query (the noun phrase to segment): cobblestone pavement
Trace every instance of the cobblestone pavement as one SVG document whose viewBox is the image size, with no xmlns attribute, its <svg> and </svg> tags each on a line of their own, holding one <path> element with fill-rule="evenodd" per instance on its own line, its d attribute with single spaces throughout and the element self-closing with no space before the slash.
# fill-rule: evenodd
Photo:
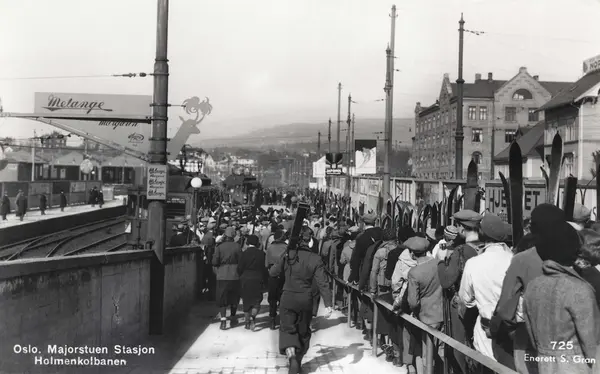
<svg viewBox="0 0 600 374">
<path fill-rule="evenodd" d="M 257 331 L 253 332 L 244 329 L 242 316 L 239 326 L 224 331 L 220 330 L 214 304 L 197 304 L 192 309 L 185 329 L 168 337 L 151 338 L 146 344 L 156 348 L 156 355 L 128 364 L 127 374 L 194 374 L 259 373 L 264 374 L 287 373 L 287 361 L 284 356 L 278 354 L 278 331 L 271 331 L 268 326 L 268 307 L 264 301 L 257 322 Z M 312 337 L 310 349 L 303 360 L 302 373 L 378 374 L 393 373 L 398 370 L 381 358 L 372 358 L 370 344 L 364 340 L 360 331 L 347 328 L 346 316 L 336 311 L 330 319 L 325 319 L 322 315 L 324 307 L 321 303 L 320 314 L 316 322 L 319 329 Z"/>
</svg>

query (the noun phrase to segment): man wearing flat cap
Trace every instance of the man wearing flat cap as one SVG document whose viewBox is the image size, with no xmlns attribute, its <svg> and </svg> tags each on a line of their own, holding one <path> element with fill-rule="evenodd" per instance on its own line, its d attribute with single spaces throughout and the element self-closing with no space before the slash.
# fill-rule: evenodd
<svg viewBox="0 0 600 374">
<path fill-rule="evenodd" d="M 410 250 L 411 256 L 418 264 L 409 270 L 408 275 L 407 300 L 412 313 L 422 322 L 433 328 L 437 329 L 441 328 L 443 321 L 443 303 L 442 290 L 438 276 L 436 259 L 427 255 L 430 244 L 427 239 L 419 237 L 412 237 L 403 243 Z M 427 337 L 423 334 L 423 338 Z"/>
<path fill-rule="evenodd" d="M 479 226 L 483 217 L 474 211 L 465 209 L 454 214 L 453 218 L 458 229 L 458 236 L 466 242 L 453 248 L 438 251 L 438 274 L 441 285 L 444 290 L 444 323 L 448 327 L 446 333 L 459 342 L 464 343 L 471 339 L 472 329 L 475 322 L 470 313 L 464 326 L 459 312 L 458 293 L 465 263 L 471 258 L 477 256 L 482 247 L 479 237 Z M 459 352 L 454 351 L 453 359 L 448 354 L 450 365 L 464 373 L 468 372 L 465 356 Z"/>
<path fill-rule="evenodd" d="M 474 328 L 474 345 L 477 351 L 489 357 L 497 360 L 515 370 L 512 354 L 512 344 L 504 350 L 506 344 L 498 344 L 498 340 L 493 348 L 490 329 L 490 320 L 498 302 L 506 272 L 511 263 L 512 255 L 511 249 L 504 243 L 510 235 L 510 226 L 498 216 L 488 212 L 481 221 L 480 228 L 481 238 L 485 244 L 481 254 L 472 258 L 466 262 L 459 290 L 459 300 L 467 309 L 476 307 L 479 313 Z"/>
<path fill-rule="evenodd" d="M 233 227 L 227 227 L 223 235 L 223 242 L 217 245 L 212 260 L 212 265 L 216 268 L 217 290 L 217 303 L 220 310 L 221 324 L 220 329 L 225 331 L 227 320 L 226 313 L 228 306 L 230 309 L 230 323 L 231 327 L 235 327 L 238 323 L 236 315 L 240 299 L 240 286 L 239 275 L 237 271 L 240 256 L 242 252 L 239 244 L 234 242 L 235 230 Z"/>
<path fill-rule="evenodd" d="M 353 251 L 350 266 L 351 271 L 349 279 L 350 283 L 359 281 L 361 267 L 369 247 L 374 243 L 382 240 L 383 232 L 380 227 L 374 227 L 377 216 L 373 213 L 368 213 L 362 216 L 362 220 L 365 224 L 363 233 L 358 236 L 356 240 L 355 250 Z"/>
<path fill-rule="evenodd" d="M 573 219 L 568 223 L 578 231 L 582 230 L 582 229 L 590 227 L 590 223 L 591 211 L 586 207 L 578 203 L 574 203 Z"/>
</svg>

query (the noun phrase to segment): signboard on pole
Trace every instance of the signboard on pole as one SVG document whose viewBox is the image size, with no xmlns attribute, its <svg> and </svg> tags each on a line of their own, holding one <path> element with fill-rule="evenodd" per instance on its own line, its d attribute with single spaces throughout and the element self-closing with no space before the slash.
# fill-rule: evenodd
<svg viewBox="0 0 600 374">
<path fill-rule="evenodd" d="M 151 165 L 148 167 L 147 182 L 147 200 L 166 200 L 167 196 L 167 191 L 168 165 Z"/>
<path fill-rule="evenodd" d="M 376 174 L 377 172 L 376 158 L 377 144 L 377 140 L 355 140 L 355 175 L 366 174 Z"/>
<path fill-rule="evenodd" d="M 116 144 L 131 150 L 145 154 L 149 153 L 150 147 L 151 125 L 144 123 L 112 120 L 120 115 L 138 115 L 151 116 L 152 112 L 152 96 L 148 95 L 83 94 L 77 93 L 60 93 L 38 92 L 35 95 L 34 113 L 63 114 L 100 117 L 106 116 L 111 118 L 104 121 L 59 120 L 60 123 L 79 131 Z"/>
<path fill-rule="evenodd" d="M 507 212 L 507 204 L 508 204 L 504 190 L 502 186 L 494 186 L 486 184 L 485 190 L 486 200 L 486 208 L 492 213 L 497 215 Z M 524 206 L 523 213 L 524 217 L 530 217 L 533 209 L 537 206 L 545 202 L 546 196 L 546 189 L 542 187 L 525 186 L 523 200 L 524 198 Z"/>
<path fill-rule="evenodd" d="M 586 75 L 595 71 L 600 70 L 600 55 L 596 56 L 588 59 L 583 62 L 583 75 Z"/>
<path fill-rule="evenodd" d="M 325 156 L 324 156 L 317 161 L 312 163 L 313 165 L 313 178 L 320 178 L 325 176 L 326 165 Z"/>
<path fill-rule="evenodd" d="M 342 153 L 327 153 L 325 159 L 326 162 L 325 175 L 330 176 L 338 176 L 343 175 L 342 165 L 343 155 Z"/>
</svg>

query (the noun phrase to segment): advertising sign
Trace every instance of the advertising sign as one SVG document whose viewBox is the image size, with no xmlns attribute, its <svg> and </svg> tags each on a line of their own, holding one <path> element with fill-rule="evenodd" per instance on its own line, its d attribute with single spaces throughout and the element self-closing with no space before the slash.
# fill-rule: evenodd
<svg viewBox="0 0 600 374">
<path fill-rule="evenodd" d="M 152 96 L 146 95 L 83 94 L 75 93 L 60 93 L 38 92 L 35 96 L 35 113 L 42 113 L 63 114 L 100 117 L 107 116 L 113 117 L 121 115 L 151 115 Z M 110 119 L 105 121 L 58 120 L 58 122 L 74 129 L 119 145 L 131 150 L 145 154 L 149 153 L 150 145 L 151 125 L 143 123 L 123 121 L 115 121 Z"/>
<path fill-rule="evenodd" d="M 486 201 L 486 208 L 492 213 L 497 215 L 500 213 L 507 213 L 507 200 L 502 186 L 494 186 L 486 185 L 485 189 Z M 524 193 L 524 208 L 523 213 L 524 217 L 530 217 L 533 209 L 537 206 L 545 202 L 546 196 L 546 189 L 542 187 L 531 187 L 525 186 Z"/>
<path fill-rule="evenodd" d="M 325 176 L 326 165 L 325 156 L 322 157 L 322 158 L 315 162 L 313 162 L 313 178 L 320 178 Z"/>
<path fill-rule="evenodd" d="M 326 164 L 325 175 L 329 176 L 332 175 L 336 176 L 343 175 L 343 169 L 342 165 L 343 153 L 327 153 L 325 159 L 326 157 Z"/>
<path fill-rule="evenodd" d="M 583 75 L 586 75 L 595 71 L 600 70 L 600 55 L 596 56 L 588 59 L 583 62 Z"/>
<path fill-rule="evenodd" d="M 167 196 L 167 187 L 168 165 L 153 165 L 148 167 L 147 188 L 147 200 L 166 200 Z"/>
<path fill-rule="evenodd" d="M 377 140 L 355 140 L 355 172 L 357 175 L 364 174 L 376 174 L 377 170 L 376 163 L 376 152 Z"/>
</svg>

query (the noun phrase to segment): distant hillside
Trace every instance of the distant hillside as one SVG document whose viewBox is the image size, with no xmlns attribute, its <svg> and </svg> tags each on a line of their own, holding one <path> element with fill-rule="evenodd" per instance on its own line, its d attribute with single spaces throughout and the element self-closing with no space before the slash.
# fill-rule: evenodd
<svg viewBox="0 0 600 374">
<path fill-rule="evenodd" d="M 190 145 L 212 148 L 222 146 L 252 147 L 281 146 L 285 144 L 307 143 L 316 142 L 318 132 L 321 131 L 321 143 L 323 148 L 327 146 L 328 125 L 325 121 L 321 123 L 294 123 L 256 130 L 243 135 L 213 139 L 190 139 Z M 373 134 L 384 131 L 384 119 L 356 119 L 355 128 L 355 139 L 383 139 L 383 134 Z M 414 120 L 405 118 L 393 119 L 393 142 L 399 141 L 403 147 L 410 147 L 411 141 L 413 124 Z M 337 127 L 335 120 L 332 124 L 332 148 L 335 148 L 335 143 Z M 341 131 L 340 136 L 341 149 L 344 149 L 346 131 Z M 347 129 L 347 123 L 341 122 L 341 129 Z"/>
</svg>

